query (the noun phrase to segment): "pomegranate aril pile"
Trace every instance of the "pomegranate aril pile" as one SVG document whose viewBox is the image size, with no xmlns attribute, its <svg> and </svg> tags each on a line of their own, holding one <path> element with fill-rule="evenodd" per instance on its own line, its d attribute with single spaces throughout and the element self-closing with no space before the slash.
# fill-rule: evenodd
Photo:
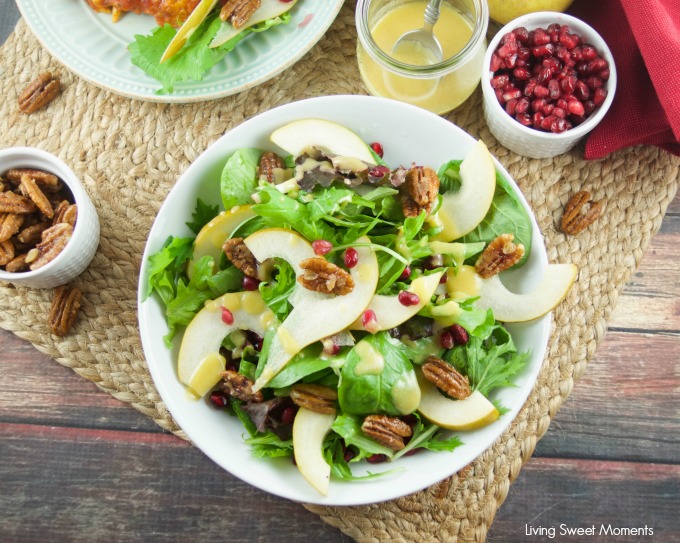
<svg viewBox="0 0 680 543">
<path fill-rule="evenodd" d="M 593 111 L 605 101 L 607 94 L 604 84 L 611 77 L 608 63 L 591 44 L 584 43 L 580 35 L 571 32 L 567 25 L 552 24 L 545 29 L 541 28 L 529 31 L 522 26 L 504 35 L 491 58 L 490 68 L 492 72 L 491 85 L 499 102 L 506 112 L 524 126 L 547 132 L 560 133 L 584 122 Z"/>
</svg>

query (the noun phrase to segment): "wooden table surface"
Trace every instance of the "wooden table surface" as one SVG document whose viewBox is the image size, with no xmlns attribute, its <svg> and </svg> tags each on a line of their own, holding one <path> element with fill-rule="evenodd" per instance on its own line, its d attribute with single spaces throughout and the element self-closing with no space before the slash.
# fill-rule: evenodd
<svg viewBox="0 0 680 543">
<path fill-rule="evenodd" d="M 225 473 L 191 445 L 161 430 L 150 419 L 112 397 L 10 333 L 0 330 L 0 366 L 5 376 L 0 382 L 0 542 L 194 541 L 265 542 L 350 541 L 345 536 L 296 503 L 268 495 Z M 514 484 L 489 533 L 489 542 L 573 541 L 624 542 L 641 541 L 680 542 L 680 317 L 680 197 L 675 198 L 641 265 L 627 285 L 610 322 L 609 331 L 586 372 Z M 609 526 L 614 530 L 648 526 L 654 536 L 599 535 L 594 537 L 560 535 L 560 525 L 570 529 Z M 12 0 L 0 0 L 0 44 L 4 41 L 19 16 Z M 554 540 L 546 529 L 557 531 Z"/>
</svg>

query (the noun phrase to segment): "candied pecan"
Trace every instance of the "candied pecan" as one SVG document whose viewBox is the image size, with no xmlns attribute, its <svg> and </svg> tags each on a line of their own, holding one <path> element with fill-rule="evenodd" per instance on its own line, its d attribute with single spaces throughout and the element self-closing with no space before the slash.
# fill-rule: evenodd
<svg viewBox="0 0 680 543">
<path fill-rule="evenodd" d="M 525 250 L 523 244 L 514 244 L 514 235 L 510 234 L 502 234 L 490 242 L 478 259 L 475 264 L 475 269 L 481 277 L 487 278 L 508 269 L 520 261 L 524 254 Z"/>
<path fill-rule="evenodd" d="M 56 206 L 53 204 L 54 211 L 54 215 L 52 223 L 52 226 L 61 222 L 67 222 L 63 220 L 66 212 L 70 204 L 67 200 L 61 200 Z"/>
<path fill-rule="evenodd" d="M 18 232 L 25 220 L 25 214 L 5 213 L 0 212 L 0 241 L 5 241 L 9 239 Z"/>
<path fill-rule="evenodd" d="M 407 218 L 411 217 L 416 217 L 420 214 L 423 209 L 417 204 L 407 192 L 400 192 L 400 200 L 401 202 L 403 215 Z"/>
<path fill-rule="evenodd" d="M 47 105 L 59 94 L 61 88 L 59 79 L 55 78 L 51 72 L 45 72 L 29 84 L 23 92 L 19 95 L 18 99 L 19 109 L 24 113 L 28 115 Z"/>
<path fill-rule="evenodd" d="M 576 235 L 580 233 L 591 224 L 600 216 L 603 206 L 601 201 L 593 201 L 589 199 L 591 195 L 589 191 L 579 191 L 569 200 L 561 220 L 560 229 L 563 232 L 570 235 Z M 585 209 L 586 203 L 590 206 L 587 211 Z"/>
<path fill-rule="evenodd" d="M 9 184 L 4 178 L 0 177 L 0 193 L 4 192 L 7 190 L 9 190 Z"/>
<path fill-rule="evenodd" d="M 46 265 L 57 257 L 69 242 L 73 233 L 73 227 L 69 224 L 63 222 L 45 229 L 42 234 L 42 241 L 36 247 L 38 253 L 34 260 L 31 260 L 30 270 L 34 271 Z M 30 250 L 27 260 L 32 254 Z"/>
<path fill-rule="evenodd" d="M 298 282 L 304 287 L 309 290 L 327 294 L 345 295 L 352 291 L 354 287 L 354 281 L 350 274 L 341 268 L 322 257 L 316 256 L 317 257 L 308 258 L 300 262 L 300 267 L 306 272 L 302 275 L 297 277 Z"/>
<path fill-rule="evenodd" d="M 14 259 L 15 255 L 15 249 L 13 244 L 9 239 L 4 241 L 0 241 L 0 266 L 4 266 Z"/>
<path fill-rule="evenodd" d="M 67 223 L 74 227 L 77 219 L 77 204 L 70 204 L 66 209 L 63 214 L 61 222 Z"/>
<path fill-rule="evenodd" d="M 396 417 L 391 417 L 384 415 L 370 415 L 364 418 L 361 428 L 363 433 L 377 442 L 393 450 L 398 451 L 405 447 L 404 438 L 412 436 L 412 429 L 407 423 Z"/>
<path fill-rule="evenodd" d="M 48 218 L 52 218 L 54 215 L 54 211 L 48 199 L 33 179 L 29 175 L 25 174 L 22 177 L 20 187 L 21 192 L 32 201 L 43 215 Z"/>
<path fill-rule="evenodd" d="M 68 285 L 57 287 L 48 317 L 48 325 L 52 334 L 63 337 L 67 334 L 75 322 L 82 299 L 82 292 L 76 287 Z"/>
<path fill-rule="evenodd" d="M 296 405 L 321 414 L 335 414 L 337 410 L 335 404 L 337 397 L 336 391 L 324 386 L 313 384 L 296 384 L 291 387 L 290 398 Z"/>
<path fill-rule="evenodd" d="M 15 257 L 11 261 L 6 264 L 5 269 L 7 272 L 14 273 L 26 271 L 28 268 L 28 264 L 26 260 L 27 253 L 23 253 Z"/>
<path fill-rule="evenodd" d="M 227 257 L 235 267 L 242 271 L 246 276 L 250 277 L 257 278 L 257 269 L 258 265 L 257 261 L 252 253 L 245 244 L 243 238 L 231 238 L 224 243 L 223 250 Z"/>
<path fill-rule="evenodd" d="M 19 241 L 25 244 L 35 245 L 40 242 L 43 231 L 50 227 L 51 223 L 47 222 L 39 222 L 41 223 L 34 224 L 23 229 L 16 235 Z"/>
<path fill-rule="evenodd" d="M 419 206 L 428 210 L 431 208 L 432 203 L 436 200 L 439 189 L 440 181 L 435 171 L 428 167 L 416 166 L 407 171 L 405 185 L 413 201 Z"/>
<path fill-rule="evenodd" d="M 228 21 L 236 29 L 241 28 L 261 5 L 261 0 L 227 0 L 220 12 L 219 18 L 223 21 Z"/>
<path fill-rule="evenodd" d="M 29 199 L 23 196 L 10 191 L 0 193 L 0 213 L 7 213 L 26 214 L 35 212 L 37 209 L 33 202 Z"/>
<path fill-rule="evenodd" d="M 266 180 L 270 183 L 274 183 L 276 178 L 275 173 L 275 169 L 283 169 L 286 167 L 283 159 L 273 152 L 268 152 L 263 153 L 259 163 L 258 177 Z"/>
<path fill-rule="evenodd" d="M 456 370 L 454 366 L 433 355 L 429 355 L 422 367 L 423 376 L 429 381 L 435 384 L 441 390 L 450 396 L 460 400 L 467 398 L 472 393 L 468 377 L 463 375 Z"/>
<path fill-rule="evenodd" d="M 16 186 L 20 185 L 23 175 L 27 175 L 34 180 L 44 190 L 50 192 L 55 192 L 62 189 L 63 185 L 56 175 L 41 170 L 26 168 L 20 168 L 18 169 L 10 169 L 6 174 L 7 179 Z"/>
<path fill-rule="evenodd" d="M 224 380 L 220 384 L 221 390 L 230 396 L 245 402 L 261 403 L 265 400 L 261 391 L 253 392 L 252 387 L 254 383 L 251 379 L 233 370 L 226 370 L 220 374 Z"/>
</svg>

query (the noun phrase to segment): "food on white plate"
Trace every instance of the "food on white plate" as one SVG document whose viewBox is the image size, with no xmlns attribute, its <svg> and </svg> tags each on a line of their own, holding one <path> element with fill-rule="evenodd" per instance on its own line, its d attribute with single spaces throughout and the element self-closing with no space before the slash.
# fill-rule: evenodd
<svg viewBox="0 0 680 543">
<path fill-rule="evenodd" d="M 114 22 L 125 12 L 143 13 L 154 16 L 159 26 L 148 35 L 138 35 L 128 47 L 132 63 L 162 84 L 159 92 L 171 93 L 176 83 L 199 80 L 250 34 L 262 32 L 290 21 L 290 11 L 298 0 L 249 0 L 245 2 L 238 0 L 177 0 L 170 2 L 155 0 L 86 0 L 95 11 L 112 13 Z"/>
<path fill-rule="evenodd" d="M 169 328 L 167 344 L 184 328 L 179 355 L 179 379 L 195 394 L 238 417 L 247 432 L 245 439 L 258 457 L 293 456 L 302 476 L 319 492 L 327 496 L 331 479 L 353 480 L 386 476 L 391 470 L 355 475 L 351 469 L 356 462 L 390 463 L 421 450 L 454 451 L 465 438 L 449 431 L 463 432 L 493 423 L 505 409 L 494 397 L 494 389 L 512 385 L 527 363 L 529 352 L 519 352 L 502 321 L 535 318 L 559 303 L 574 278 L 574 267 L 567 264 L 550 266 L 543 281 L 532 294 L 512 294 L 501 284 L 498 274 L 513 267 L 518 273 L 531 252 L 532 221 L 511 185 L 496 170 L 485 146 L 477 142 L 464 160 L 450 160 L 436 171 L 417 164 L 387 166 L 377 153 L 378 143 L 367 145 L 357 134 L 333 122 L 307 118 L 278 128 L 270 138 L 279 147 L 266 150 L 243 147 L 226 158 L 218 191 L 225 211 L 198 200 L 189 228 L 198 236 L 170 237 L 160 251 L 150 257 L 146 296 L 154 292 L 164 301 Z M 464 234 L 457 235 L 446 229 L 445 215 L 468 205 L 475 210 L 466 214 Z M 459 193 L 476 199 L 482 192 L 490 202 L 456 202 Z M 486 188 L 470 189 L 474 179 Z"/>
</svg>

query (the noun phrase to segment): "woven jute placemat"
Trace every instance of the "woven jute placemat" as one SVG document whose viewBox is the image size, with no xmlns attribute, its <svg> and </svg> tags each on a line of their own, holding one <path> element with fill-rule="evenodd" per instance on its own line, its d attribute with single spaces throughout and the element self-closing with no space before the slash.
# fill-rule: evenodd
<svg viewBox="0 0 680 543">
<path fill-rule="evenodd" d="M 176 179 L 195 158 L 227 130 L 254 115 L 290 101 L 328 94 L 365 94 L 355 61 L 356 34 L 353 22 L 354 2 L 348 1 L 326 36 L 298 64 L 262 86 L 232 97 L 202 104 L 164 105 L 138 102 L 116 96 L 76 78 L 46 53 L 21 20 L 0 53 L 0 147 L 23 145 L 40 147 L 61 157 L 83 181 L 97 208 L 101 223 L 101 243 L 92 264 L 76 282 L 85 294 L 81 317 L 72 334 L 63 340 L 49 334 L 45 322 L 52 295 L 49 291 L 31 290 L 0 283 L 0 324 L 123 402 L 127 402 L 166 429 L 183 437 L 155 390 L 141 349 L 136 314 L 136 285 L 146 238 L 157 211 Z M 555 159 L 533 160 L 518 157 L 498 145 L 483 122 L 480 92 L 447 118 L 485 142 L 518 182 L 531 205 L 545 238 L 550 262 L 573 262 L 581 268 L 577 282 L 555 313 L 548 353 L 534 389 L 516 420 L 489 450 L 459 473 L 422 492 L 390 502 L 360 507 L 307 507 L 357 541 L 483 541 L 496 512 L 521 469 L 593 355 L 606 330 L 606 324 L 620 292 L 658 228 L 677 187 L 680 161 L 650 146 L 630 149 L 596 162 L 584 162 L 581 148 Z M 566 237 L 555 229 L 565 204 L 573 193 L 584 188 L 606 202 L 604 216 L 595 226 L 576 237 Z M 36 74 L 48 69 L 60 74 L 65 91 L 46 109 L 27 117 L 17 112 L 16 96 Z"/>
</svg>

